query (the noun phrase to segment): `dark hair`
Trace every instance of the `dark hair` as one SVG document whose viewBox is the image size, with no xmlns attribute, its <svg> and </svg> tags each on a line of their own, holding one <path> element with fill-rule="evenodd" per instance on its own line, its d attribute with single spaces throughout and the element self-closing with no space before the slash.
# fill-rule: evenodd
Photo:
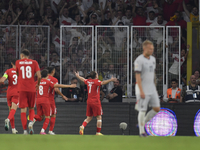
<svg viewBox="0 0 200 150">
<path fill-rule="evenodd" d="M 25 49 L 21 51 L 21 55 L 22 54 L 26 56 L 29 56 L 30 54 L 29 50 L 27 49 Z"/>
<path fill-rule="evenodd" d="M 200 74 L 199 70 L 196 70 L 193 72 L 193 76 L 194 75 L 196 71 L 198 71 Z"/>
<path fill-rule="evenodd" d="M 178 83 L 178 80 L 174 78 L 174 79 L 171 80 L 171 82 L 175 82 Z"/>
<path fill-rule="evenodd" d="M 157 17 L 159 16 L 163 17 L 163 14 L 158 14 Z"/>
<path fill-rule="evenodd" d="M 13 58 L 11 61 L 11 62 L 14 66 L 17 60 L 16 58 Z"/>
<path fill-rule="evenodd" d="M 155 14 L 155 12 L 154 11 L 150 11 L 149 14 L 151 13 Z"/>
<path fill-rule="evenodd" d="M 48 71 L 49 70 L 45 69 L 41 71 L 41 76 L 42 78 L 46 78 L 48 75 Z"/>
<path fill-rule="evenodd" d="M 91 71 L 89 75 L 87 76 L 90 77 L 93 79 L 97 78 L 96 77 L 96 73 L 97 74 L 95 71 Z"/>
<path fill-rule="evenodd" d="M 75 80 L 79 80 L 75 77 L 74 76 L 71 80 L 71 81 Z"/>
<path fill-rule="evenodd" d="M 120 84 L 121 80 L 117 78 L 117 80 Z"/>
<path fill-rule="evenodd" d="M 55 68 L 54 66 L 50 66 L 48 67 L 47 68 L 48 72 L 51 73 L 52 73 Z"/>
<path fill-rule="evenodd" d="M 124 23 L 122 22 L 118 22 L 118 26 L 120 24 L 124 25 Z"/>
</svg>

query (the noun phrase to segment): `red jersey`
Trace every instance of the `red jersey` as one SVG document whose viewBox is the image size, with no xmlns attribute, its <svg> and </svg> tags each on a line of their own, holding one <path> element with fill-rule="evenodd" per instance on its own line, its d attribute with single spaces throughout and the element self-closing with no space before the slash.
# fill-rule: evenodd
<svg viewBox="0 0 200 150">
<path fill-rule="evenodd" d="M 88 94 L 87 104 L 88 103 L 96 103 L 100 104 L 100 91 L 101 81 L 97 79 L 85 79 L 84 82 L 87 86 Z"/>
<path fill-rule="evenodd" d="M 48 100 L 49 98 L 50 89 L 54 88 L 54 83 L 46 79 L 41 79 L 40 85 L 39 86 L 39 90 L 37 92 L 37 104 L 40 103 L 45 103 L 50 101 Z"/>
<path fill-rule="evenodd" d="M 18 81 L 18 76 L 16 74 L 16 69 L 12 68 L 7 70 L 6 70 L 3 76 L 7 78 L 9 83 L 8 86 L 7 92 L 7 96 L 14 96 L 18 95 L 17 85 Z"/>
<path fill-rule="evenodd" d="M 36 72 L 39 71 L 40 71 L 39 65 L 38 65 L 37 61 L 29 59 L 24 58 L 26 59 L 17 60 L 16 63 L 16 71 L 18 74 L 18 91 L 22 91 L 35 92 L 36 90 L 34 84 L 35 86 L 34 81 L 34 77 Z"/>
<path fill-rule="evenodd" d="M 49 97 L 50 103 L 54 103 L 54 99 L 55 93 L 54 87 L 50 89 L 50 92 Z M 58 84 L 58 80 L 54 77 L 49 75 L 48 78 L 48 80 L 54 83 L 54 84 Z"/>
</svg>

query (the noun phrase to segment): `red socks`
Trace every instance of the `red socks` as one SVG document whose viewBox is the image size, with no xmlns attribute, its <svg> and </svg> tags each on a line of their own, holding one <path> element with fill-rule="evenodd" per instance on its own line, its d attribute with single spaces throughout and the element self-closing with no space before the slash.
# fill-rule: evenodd
<svg viewBox="0 0 200 150">
<path fill-rule="evenodd" d="M 11 109 L 11 111 L 9 113 L 8 120 L 9 118 L 12 129 L 15 128 L 14 117 L 16 110 L 15 109 Z"/>
<path fill-rule="evenodd" d="M 42 121 L 42 119 L 40 115 L 35 115 L 34 117 L 36 121 Z"/>
<path fill-rule="evenodd" d="M 15 128 L 15 124 L 14 119 L 15 121 L 14 116 L 10 121 L 10 123 L 13 130 Z"/>
<path fill-rule="evenodd" d="M 26 113 L 21 113 L 21 121 L 23 129 L 23 130 L 27 130 L 27 122 Z"/>
<path fill-rule="evenodd" d="M 42 127 L 45 131 L 47 129 L 50 119 L 49 118 L 45 118 L 45 120 L 43 124 L 43 127 Z"/>
<path fill-rule="evenodd" d="M 51 117 L 50 120 L 50 126 L 49 131 L 53 131 L 55 125 L 55 121 L 56 117 Z"/>
<path fill-rule="evenodd" d="M 34 109 L 29 109 L 29 121 L 33 121 L 35 114 Z"/>
<path fill-rule="evenodd" d="M 15 109 L 11 109 L 11 111 L 9 113 L 8 119 L 10 120 L 14 117 L 16 110 Z"/>
<path fill-rule="evenodd" d="M 87 124 L 88 123 L 84 121 L 82 125 L 83 126 L 85 127 Z"/>
<path fill-rule="evenodd" d="M 97 133 L 100 133 L 101 132 L 101 128 L 97 127 Z"/>
</svg>

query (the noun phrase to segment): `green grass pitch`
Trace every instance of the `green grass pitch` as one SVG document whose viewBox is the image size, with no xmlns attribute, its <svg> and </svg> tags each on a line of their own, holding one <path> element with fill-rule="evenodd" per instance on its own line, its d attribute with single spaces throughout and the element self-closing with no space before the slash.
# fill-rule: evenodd
<svg viewBox="0 0 200 150">
<path fill-rule="evenodd" d="M 180 136 L 170 137 L 152 137 L 142 138 L 138 136 L 116 136 L 106 135 L 102 136 L 90 135 L 57 135 L 53 136 L 49 135 L 22 135 L 0 134 L 0 149 L 3 150 L 160 150 L 196 150 L 200 149 L 200 142 L 198 137 Z"/>
</svg>

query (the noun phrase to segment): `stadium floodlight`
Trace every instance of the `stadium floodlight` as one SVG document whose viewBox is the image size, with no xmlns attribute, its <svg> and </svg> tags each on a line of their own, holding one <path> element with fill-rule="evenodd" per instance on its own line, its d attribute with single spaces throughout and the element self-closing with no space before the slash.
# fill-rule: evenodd
<svg viewBox="0 0 200 150">
<path fill-rule="evenodd" d="M 177 126 L 177 121 L 175 113 L 171 110 L 167 108 L 161 108 L 161 109 L 157 115 L 153 117 L 150 121 L 145 124 L 145 128 L 148 134 L 152 136 L 175 136 L 177 131 L 178 125 Z"/>
<path fill-rule="evenodd" d="M 124 135 L 124 132 L 127 128 L 127 123 L 123 122 L 122 121 L 119 125 L 119 126 L 122 131 L 122 135 Z"/>
</svg>

